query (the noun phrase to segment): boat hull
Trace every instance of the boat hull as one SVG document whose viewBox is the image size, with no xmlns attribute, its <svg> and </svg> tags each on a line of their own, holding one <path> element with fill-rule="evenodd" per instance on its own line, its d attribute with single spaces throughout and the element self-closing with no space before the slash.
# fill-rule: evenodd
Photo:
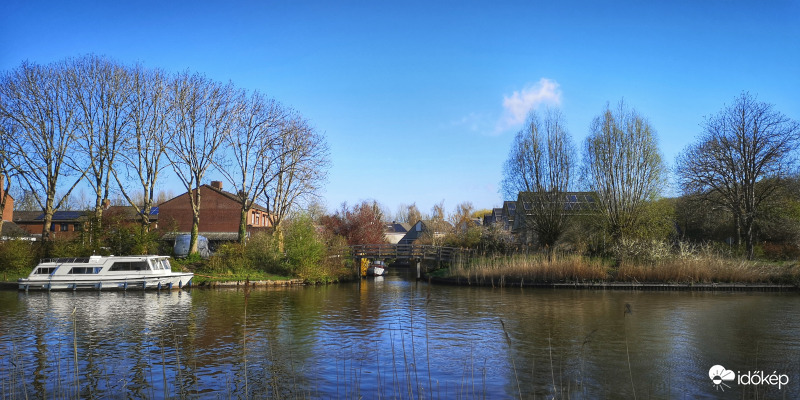
<svg viewBox="0 0 800 400">
<path fill-rule="evenodd" d="M 65 279 L 60 277 L 51 279 L 45 278 L 22 278 L 18 280 L 18 290 L 137 290 L 176 290 L 190 285 L 194 274 L 188 273 L 173 273 L 168 275 L 151 275 L 134 277 L 130 276 L 123 277 L 107 276 L 95 276 L 88 279 L 79 279 L 83 277 Z"/>
</svg>

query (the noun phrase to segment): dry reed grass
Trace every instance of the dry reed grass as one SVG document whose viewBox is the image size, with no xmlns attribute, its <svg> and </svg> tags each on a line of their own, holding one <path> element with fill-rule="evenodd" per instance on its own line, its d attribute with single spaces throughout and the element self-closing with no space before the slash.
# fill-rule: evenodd
<svg viewBox="0 0 800 400">
<path fill-rule="evenodd" d="M 590 259 L 573 255 L 566 255 L 556 256 L 549 260 L 543 254 L 534 254 L 532 255 L 517 255 L 501 258 L 483 258 L 476 260 L 469 264 L 458 265 L 451 267 L 450 272 L 452 277 L 464 278 L 469 280 L 474 279 L 478 281 L 493 280 L 501 280 L 507 278 L 533 282 L 588 281 L 606 280 L 608 276 L 607 267 L 600 259 Z"/>
<path fill-rule="evenodd" d="M 615 268 L 612 261 L 567 254 L 555 255 L 551 261 L 544 254 L 516 255 L 508 257 L 478 259 L 468 264 L 450 266 L 449 277 L 478 282 L 519 283 L 594 282 L 682 283 L 765 283 L 796 284 L 800 283 L 800 265 L 796 264 L 787 265 L 730 258 L 718 255 L 695 253 L 679 253 L 653 260 L 636 260 L 623 262 Z"/>
</svg>

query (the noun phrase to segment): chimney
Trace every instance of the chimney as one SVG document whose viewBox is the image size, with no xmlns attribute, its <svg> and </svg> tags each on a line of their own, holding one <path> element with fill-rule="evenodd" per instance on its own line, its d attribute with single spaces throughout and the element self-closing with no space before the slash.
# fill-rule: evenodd
<svg viewBox="0 0 800 400">
<path fill-rule="evenodd" d="M 211 187 L 218 190 L 222 190 L 222 182 L 220 181 L 211 181 Z"/>
</svg>

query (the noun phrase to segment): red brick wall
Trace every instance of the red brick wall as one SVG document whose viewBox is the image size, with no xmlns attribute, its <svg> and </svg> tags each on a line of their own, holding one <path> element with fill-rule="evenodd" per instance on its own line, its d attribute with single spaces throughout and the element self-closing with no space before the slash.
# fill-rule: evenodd
<svg viewBox="0 0 800 400">
<path fill-rule="evenodd" d="M 199 232 L 238 232 L 241 213 L 241 207 L 239 203 L 204 185 L 200 189 L 201 196 L 200 207 L 200 219 Z M 187 194 L 183 194 L 159 205 L 159 226 L 163 229 L 170 229 L 175 228 L 180 232 L 190 232 L 192 225 L 192 216 L 191 205 Z M 252 226 L 252 216 L 248 214 L 247 224 Z M 259 219 L 263 222 L 260 226 L 264 226 L 265 214 Z"/>
</svg>

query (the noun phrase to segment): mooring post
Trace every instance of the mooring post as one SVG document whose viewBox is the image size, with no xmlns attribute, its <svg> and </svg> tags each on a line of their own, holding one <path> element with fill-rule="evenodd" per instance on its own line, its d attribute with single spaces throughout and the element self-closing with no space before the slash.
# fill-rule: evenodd
<svg viewBox="0 0 800 400">
<path fill-rule="evenodd" d="M 417 269 L 416 278 L 417 280 L 421 279 L 421 261 L 422 260 L 418 259 L 417 260 L 416 271 Z"/>
</svg>

